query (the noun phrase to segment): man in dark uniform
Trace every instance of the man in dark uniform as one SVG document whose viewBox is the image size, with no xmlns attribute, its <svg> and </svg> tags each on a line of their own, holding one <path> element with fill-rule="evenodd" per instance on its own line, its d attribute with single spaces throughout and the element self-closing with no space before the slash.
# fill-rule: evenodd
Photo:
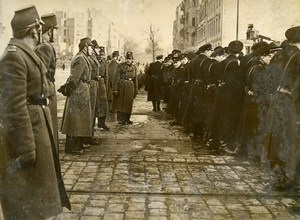
<svg viewBox="0 0 300 220">
<path fill-rule="evenodd" d="M 0 112 L 1 130 L 0 139 L 3 140 L 0 151 L 0 174 L 1 178 L 0 185 L 0 194 L 4 219 L 46 219 L 55 217 L 62 212 L 62 206 L 66 207 L 70 209 L 70 204 L 64 187 L 57 150 L 52 127 L 51 114 L 48 105 L 47 95 L 49 92 L 49 85 L 45 76 L 48 71 L 43 63 L 33 51 L 36 46 L 41 41 L 41 20 L 34 5 L 16 11 L 11 22 L 13 36 L 3 54 L 0 61 Z"/>
<path fill-rule="evenodd" d="M 206 44 L 201 46 L 196 53 L 197 56 L 191 61 L 189 68 L 189 80 L 188 80 L 191 84 L 191 88 L 190 92 L 188 105 L 187 110 L 185 113 L 185 121 L 191 125 L 192 132 L 194 137 L 192 138 L 202 140 L 204 135 L 203 126 L 204 109 L 203 102 L 204 92 L 205 88 L 204 75 L 203 67 L 210 61 L 210 56 L 212 52 L 212 44 Z"/>
<path fill-rule="evenodd" d="M 98 87 L 97 98 L 97 113 L 96 115 L 98 119 L 98 128 L 101 128 L 105 130 L 105 131 L 109 131 L 110 129 L 106 124 L 106 119 L 109 113 L 108 98 L 107 87 L 108 89 L 108 66 L 105 57 L 105 47 L 103 46 L 99 46 L 99 52 L 97 57 L 100 64 L 99 71 Z"/>
<path fill-rule="evenodd" d="M 80 40 L 79 46 L 79 52 L 75 56 L 72 61 L 71 66 L 71 72 L 67 82 L 71 83 L 75 85 L 71 94 L 67 98 L 65 104 L 64 112 L 62 120 L 61 132 L 66 135 L 65 153 L 73 154 L 83 154 L 85 146 L 84 145 L 84 139 L 92 137 L 93 131 L 92 126 L 94 121 L 92 115 L 90 96 L 90 90 L 91 70 L 92 68 L 88 58 L 91 48 L 89 47 L 93 46 L 90 38 L 87 37 Z"/>
<path fill-rule="evenodd" d="M 172 59 L 172 55 L 170 53 L 164 60 L 162 67 L 162 74 L 163 78 L 162 83 L 162 87 L 163 99 L 164 103 L 168 103 L 169 102 L 170 92 L 170 88 L 171 86 L 174 69 L 173 65 L 171 64 L 173 63 Z"/>
<path fill-rule="evenodd" d="M 114 78 L 113 83 L 113 89 L 114 97 L 112 105 L 113 105 L 113 108 L 117 110 L 117 114 L 119 115 L 119 119 L 122 125 L 132 124 L 133 123 L 130 119 L 132 111 L 133 103 L 134 99 L 138 92 L 138 81 L 137 77 L 136 68 L 133 64 L 133 52 L 126 52 L 126 61 L 118 65 Z"/>
<path fill-rule="evenodd" d="M 49 86 L 50 91 L 48 96 L 49 100 L 49 106 L 51 114 L 53 130 L 55 141 L 57 144 L 57 148 L 59 147 L 58 138 L 58 130 L 57 107 L 57 102 L 56 91 L 54 82 L 55 82 L 56 59 L 56 53 L 54 48 L 52 44 L 50 44 L 54 42 L 54 30 L 58 28 L 55 14 L 51 13 L 47 14 L 41 16 L 41 18 L 45 24 L 42 27 L 42 35 L 43 33 L 42 43 L 35 48 L 35 52 L 43 62 L 47 70 L 46 76 Z"/>
<path fill-rule="evenodd" d="M 115 111 L 113 108 L 112 110 L 113 92 L 113 86 L 112 88 L 113 83 L 114 75 L 116 71 L 118 64 L 119 55 L 119 51 L 114 51 L 112 54 L 112 59 L 108 65 L 108 82 L 107 93 L 107 97 L 109 109 L 110 112 L 115 112 Z"/>
<path fill-rule="evenodd" d="M 231 150 L 235 149 L 235 141 L 240 120 L 244 95 L 243 91 L 244 89 L 244 84 L 239 81 L 241 73 L 239 68 L 240 62 L 238 59 L 238 55 L 243 48 L 242 42 L 238 41 L 233 41 L 228 44 L 229 51 L 229 55 L 224 61 L 225 68 L 224 66 L 223 74 L 221 79 L 222 83 L 221 95 L 223 102 L 223 112 L 222 117 L 220 123 L 220 138 L 223 142 L 223 146 L 227 146 Z"/>
<path fill-rule="evenodd" d="M 299 104 L 300 79 L 300 25 L 287 30 L 285 33 L 286 38 L 288 39 L 290 44 L 281 53 L 280 51 L 276 57 L 276 62 L 271 65 L 276 65 L 275 69 L 280 76 L 277 88 L 271 100 L 266 123 L 266 130 L 264 142 L 265 151 L 270 165 L 272 177 L 272 185 L 275 190 L 283 190 L 292 187 L 295 183 L 297 175 L 296 171 L 297 163 L 299 164 L 300 122 L 300 102 Z"/>
<path fill-rule="evenodd" d="M 156 58 L 157 61 L 153 63 L 150 63 L 149 67 L 146 73 L 146 77 L 147 83 L 146 88 L 147 86 L 148 95 L 147 99 L 148 101 L 152 101 L 153 109 L 154 112 L 160 111 L 161 88 L 162 82 L 162 67 L 163 55 L 158 55 Z"/>
</svg>

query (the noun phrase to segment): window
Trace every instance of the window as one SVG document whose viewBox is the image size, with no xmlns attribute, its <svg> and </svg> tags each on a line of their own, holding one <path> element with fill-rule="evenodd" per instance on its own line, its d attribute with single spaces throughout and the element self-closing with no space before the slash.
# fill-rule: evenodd
<svg viewBox="0 0 300 220">
<path fill-rule="evenodd" d="M 194 16 L 192 19 L 192 26 L 196 26 L 196 21 Z"/>
<path fill-rule="evenodd" d="M 68 35 L 67 34 L 67 32 L 65 28 L 64 30 L 64 36 Z"/>
</svg>

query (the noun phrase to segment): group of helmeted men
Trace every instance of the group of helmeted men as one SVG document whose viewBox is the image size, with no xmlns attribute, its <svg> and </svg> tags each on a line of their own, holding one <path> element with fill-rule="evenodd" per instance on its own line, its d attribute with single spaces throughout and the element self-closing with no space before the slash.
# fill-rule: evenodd
<svg viewBox="0 0 300 220">
<path fill-rule="evenodd" d="M 180 125 L 184 127 L 185 131 L 192 134 L 192 138 L 204 146 L 232 155 L 247 158 L 251 161 L 261 163 L 270 177 L 271 186 L 277 190 L 289 189 L 294 186 L 299 172 L 300 148 L 299 144 L 300 132 L 299 90 L 300 70 L 300 27 L 294 27 L 287 30 L 285 34 L 287 39 L 280 44 L 273 42 L 269 43 L 262 41 L 255 43 L 251 48 L 252 52 L 244 56 L 242 52 L 244 44 L 237 40 L 230 42 L 227 47 L 218 46 L 213 49 L 210 43 L 203 45 L 195 52 L 182 52 L 175 49 L 164 60 L 162 54 L 156 57 L 157 61 L 150 64 L 146 72 L 146 84 L 145 89 L 148 93 L 148 100 L 152 101 L 154 113 L 161 111 L 160 101 L 167 103 L 165 110 L 175 119 L 169 125 Z"/>
</svg>

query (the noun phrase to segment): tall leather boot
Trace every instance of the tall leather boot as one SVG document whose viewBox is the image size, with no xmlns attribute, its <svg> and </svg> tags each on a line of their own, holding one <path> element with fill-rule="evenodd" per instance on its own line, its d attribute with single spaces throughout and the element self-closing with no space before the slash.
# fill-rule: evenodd
<svg viewBox="0 0 300 220">
<path fill-rule="evenodd" d="M 161 111 L 160 104 L 160 100 L 157 100 L 156 103 L 156 109 L 157 111 Z"/>
<path fill-rule="evenodd" d="M 156 112 L 157 111 L 156 102 L 157 101 L 152 101 L 153 109 L 152 111 Z"/>
<path fill-rule="evenodd" d="M 100 119 L 98 116 L 98 128 L 102 128 L 107 131 L 111 130 L 110 129 L 105 123 L 106 119 L 105 115 L 104 117 L 100 117 Z"/>
</svg>

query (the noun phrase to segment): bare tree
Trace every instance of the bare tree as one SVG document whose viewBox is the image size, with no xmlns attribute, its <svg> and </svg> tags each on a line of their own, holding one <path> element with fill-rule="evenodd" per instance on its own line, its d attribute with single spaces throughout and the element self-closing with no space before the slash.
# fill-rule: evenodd
<svg viewBox="0 0 300 220">
<path fill-rule="evenodd" d="M 153 62 L 155 61 L 155 57 L 158 52 L 162 51 L 162 50 L 159 45 L 159 40 L 157 34 L 159 31 L 160 30 L 156 29 L 155 28 L 151 23 L 149 30 L 149 32 L 145 32 L 149 37 L 149 42 L 148 46 L 145 51 L 147 54 L 151 54 L 152 56 Z"/>
<path fill-rule="evenodd" d="M 124 57 L 126 53 L 126 52 L 130 51 L 134 53 L 132 54 L 136 54 L 137 52 L 138 45 L 134 40 L 126 38 L 124 41 Z"/>
</svg>

